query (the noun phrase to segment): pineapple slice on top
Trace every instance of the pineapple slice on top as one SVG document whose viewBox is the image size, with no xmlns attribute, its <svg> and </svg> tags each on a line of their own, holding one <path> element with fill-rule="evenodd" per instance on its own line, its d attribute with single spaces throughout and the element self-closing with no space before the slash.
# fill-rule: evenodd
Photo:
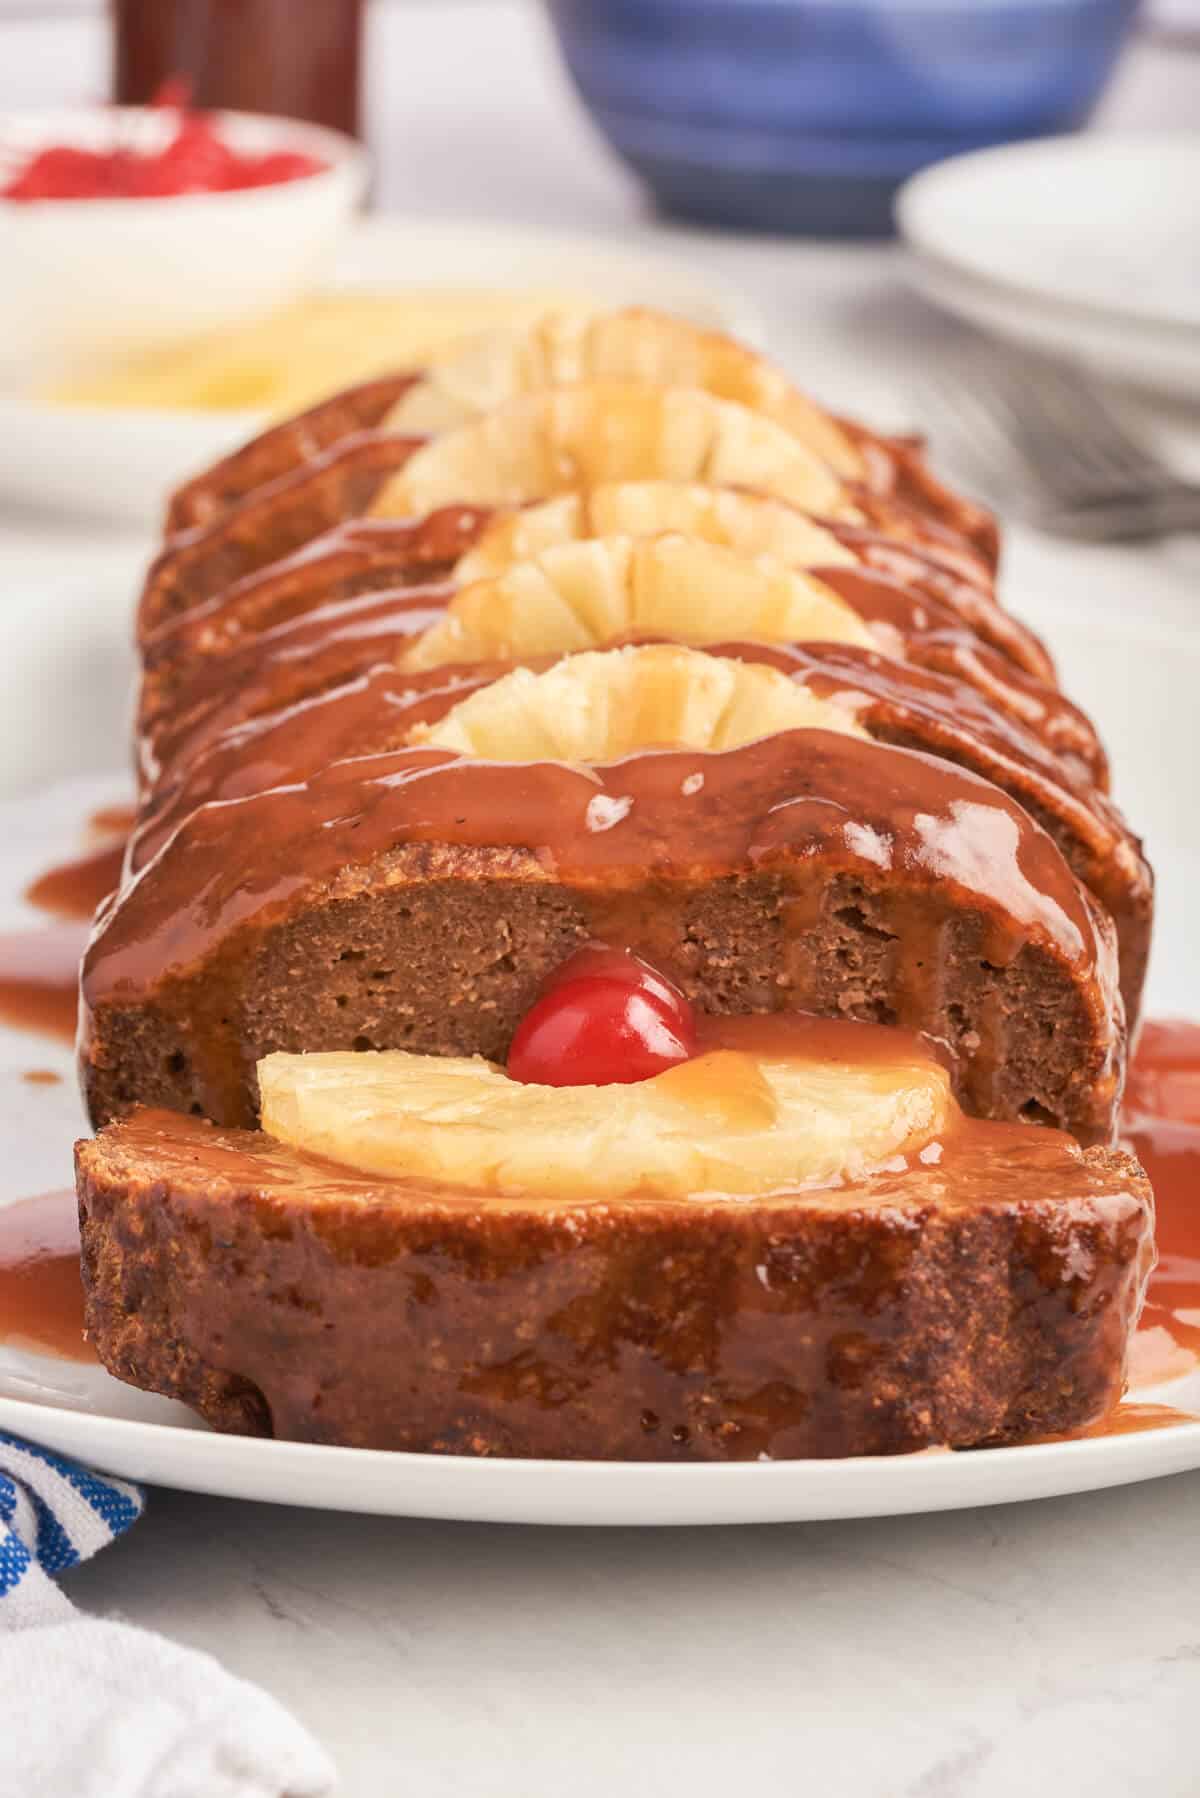
<svg viewBox="0 0 1200 1798">
<path fill-rule="evenodd" d="M 677 316 L 637 307 L 604 313 L 571 308 L 548 312 L 531 323 L 478 334 L 438 361 L 397 403 L 384 423 L 386 429 L 418 434 L 445 431 L 525 393 L 595 381 L 639 381 L 690 387 L 745 406 L 779 424 L 845 479 L 862 478 L 862 458 L 847 432 L 827 413 L 793 385 L 784 372 L 761 354 L 730 337 Z"/>
<path fill-rule="evenodd" d="M 673 644 L 638 646 L 569 656 L 540 675 L 520 668 L 460 701 L 436 723 L 415 726 L 408 742 L 501 761 L 558 760 L 587 763 L 611 761 L 640 750 L 661 747 L 724 751 L 781 731 L 816 728 L 864 737 L 866 732 L 847 709 L 812 694 L 776 669 L 715 656 Z"/>
<path fill-rule="evenodd" d="M 383 484 L 370 509 L 372 516 L 411 518 L 451 505 L 512 506 L 614 481 L 653 479 L 747 488 L 764 492 L 821 515 L 856 521 L 859 517 L 843 481 L 814 451 L 774 421 L 735 402 L 718 399 L 696 388 L 629 381 L 602 381 L 527 394 L 432 438 Z"/>
<path fill-rule="evenodd" d="M 900 1040 L 893 1060 L 777 1058 L 738 1050 L 715 1050 L 632 1085 L 548 1086 L 519 1082 L 483 1058 L 438 1057 L 398 1051 L 270 1055 L 258 1064 L 263 1129 L 278 1140 L 373 1175 L 429 1182 L 457 1193 L 509 1194 L 568 1201 L 613 1199 L 624 1196 L 759 1195 L 861 1178 L 900 1155 L 918 1152 L 953 1124 L 956 1112 L 945 1070 Z"/>
<path fill-rule="evenodd" d="M 403 661 L 406 668 L 420 671 L 445 664 L 584 650 L 638 635 L 665 636 L 696 645 L 736 639 L 773 642 L 824 641 L 874 647 L 874 637 L 856 612 L 826 584 L 765 555 L 751 559 L 699 539 L 670 534 L 653 538 L 608 538 L 562 543 L 496 577 L 461 589 L 436 623 L 418 637 Z"/>
<path fill-rule="evenodd" d="M 647 480 L 604 484 L 586 491 L 563 494 L 539 504 L 497 515 L 455 567 L 455 578 L 461 585 L 496 576 L 551 547 L 576 540 L 617 536 L 644 537 L 677 532 L 752 557 L 767 554 L 795 569 L 856 565 L 857 559 L 829 529 L 785 502 L 755 493 L 690 483 Z"/>
</svg>

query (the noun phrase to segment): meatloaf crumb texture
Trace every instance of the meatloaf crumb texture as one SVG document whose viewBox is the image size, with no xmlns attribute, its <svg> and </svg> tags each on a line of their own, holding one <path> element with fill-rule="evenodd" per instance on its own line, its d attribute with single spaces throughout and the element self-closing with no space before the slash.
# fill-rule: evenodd
<svg viewBox="0 0 1200 1798">
<path fill-rule="evenodd" d="M 1146 1180 L 1128 1156 L 1096 1149 L 1079 1158 L 1039 1131 L 982 1170 L 967 1152 L 951 1175 L 924 1167 L 857 1189 L 756 1203 L 640 1200 L 579 1206 L 456 1198 L 367 1180 L 244 1134 L 146 1111 L 77 1150 L 89 1334 L 109 1370 L 132 1383 L 184 1399 L 220 1429 L 355 1446 L 452 1453 L 630 1459 L 707 1460 L 884 1453 L 1018 1441 L 1091 1423 L 1119 1398 L 1125 1336 L 1138 1306 L 1149 1254 L 1151 1202 Z"/>
</svg>

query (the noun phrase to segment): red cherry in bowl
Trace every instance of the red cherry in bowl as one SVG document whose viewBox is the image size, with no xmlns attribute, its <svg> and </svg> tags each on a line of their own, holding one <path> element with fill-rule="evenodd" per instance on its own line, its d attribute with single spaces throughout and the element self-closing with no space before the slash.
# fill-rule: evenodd
<svg viewBox="0 0 1200 1798">
<path fill-rule="evenodd" d="M 691 1057 L 698 1051 L 693 1011 L 681 993 L 640 959 L 622 951 L 587 949 L 571 959 L 522 1021 L 514 1037 L 507 1062 L 509 1077 L 523 1082 L 557 1086 L 625 1084 L 647 1079 Z"/>
</svg>

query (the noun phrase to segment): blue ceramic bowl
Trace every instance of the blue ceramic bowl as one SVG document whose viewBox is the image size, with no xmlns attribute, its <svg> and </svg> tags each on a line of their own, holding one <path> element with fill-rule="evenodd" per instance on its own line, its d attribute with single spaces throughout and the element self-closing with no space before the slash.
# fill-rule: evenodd
<svg viewBox="0 0 1200 1798">
<path fill-rule="evenodd" d="M 706 223 L 766 230 L 837 235 L 876 235 L 891 231 L 891 198 L 904 179 L 925 165 L 958 152 L 1078 127 L 1086 120 L 1116 64 L 1140 0 L 546 0 L 572 78 L 596 124 L 668 213 Z"/>
</svg>

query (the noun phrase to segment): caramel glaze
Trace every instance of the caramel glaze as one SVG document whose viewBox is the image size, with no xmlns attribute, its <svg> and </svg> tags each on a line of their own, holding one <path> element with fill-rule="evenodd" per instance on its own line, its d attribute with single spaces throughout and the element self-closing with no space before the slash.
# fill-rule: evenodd
<svg viewBox="0 0 1200 1798">
<path fill-rule="evenodd" d="M 276 425 L 210 467 L 174 492 L 168 510 L 165 534 L 170 537 L 203 529 L 257 488 L 276 481 L 350 434 L 376 427 L 419 376 L 407 373 L 392 374 L 348 388 L 315 406 Z"/>
<path fill-rule="evenodd" d="M 139 764 L 145 779 L 153 783 L 162 768 L 235 723 L 308 696 L 381 660 L 401 661 L 407 638 L 428 626 L 448 596 L 426 587 L 333 602 L 265 631 L 225 655 L 168 665 L 146 673 L 139 711 Z M 882 576 L 861 576 L 839 585 L 833 577 L 846 571 L 821 569 L 816 577 L 837 591 L 870 626 L 886 654 L 960 678 L 984 693 L 995 708 L 1044 739 L 1063 760 L 1106 783 L 1108 766 L 1090 721 L 1062 695 L 1021 671 L 1013 662 L 969 636 L 949 609 Z"/>
<path fill-rule="evenodd" d="M 29 903 L 58 917 L 90 921 L 100 904 L 119 884 L 126 842 L 136 815 L 129 807 L 110 807 L 95 813 L 88 821 L 88 834 L 93 840 L 82 853 L 46 870 L 27 887 L 25 896 Z"/>
<path fill-rule="evenodd" d="M 939 969 L 965 913 L 973 920 L 981 965 L 991 970 L 1052 968 L 1061 1032 L 1080 1034 L 1064 1120 L 1086 1139 L 1108 1136 L 1121 1078 L 1124 1036 L 1112 928 L 1071 873 L 1051 838 L 1006 793 L 974 775 L 922 753 L 819 731 L 785 732 L 730 752 L 649 752 L 587 770 L 556 763 L 497 764 L 417 748 L 333 763 L 302 783 L 200 808 L 189 816 L 151 863 L 128 881 L 98 920 L 82 974 L 87 1020 L 100 1007 L 165 1006 L 189 1041 L 208 1116 L 243 1121 L 237 1014 L 240 971 L 266 930 L 351 883 L 357 889 L 404 846 L 429 845 L 435 863 L 450 849 L 500 850 L 513 878 L 553 882 L 586 910 L 594 935 L 630 941 L 629 915 L 649 920 L 701 886 L 764 874 L 783 881 L 790 895 L 784 920 L 794 1005 L 803 1007 L 809 944 L 836 876 L 860 883 L 889 907 L 889 935 L 904 946 L 894 971 L 894 1023 L 947 1035 Z M 1004 1024 L 996 1009 L 966 1043 L 962 1083 L 972 1108 L 988 1114 L 1002 1070 Z M 463 865 L 482 879 L 490 859 L 473 853 Z M 682 783 L 699 772 L 703 785 L 685 796 Z"/>
<path fill-rule="evenodd" d="M 424 370 L 398 372 L 350 388 L 263 433 L 180 488 L 172 497 L 167 520 L 168 537 L 204 528 L 255 493 L 332 450 L 348 436 L 373 431 Z M 934 553 L 960 557 L 963 566 L 995 569 L 1000 541 L 994 517 L 979 505 L 949 490 L 929 470 L 919 438 L 886 438 L 853 421 L 839 418 L 836 422 L 857 449 L 862 465 L 860 503 L 870 513 L 883 510 L 894 533 L 918 541 L 928 538 Z"/>
<path fill-rule="evenodd" d="M 1045 743 L 1069 769 L 1099 791 L 1109 792 L 1110 773 L 1107 755 L 1091 719 L 1059 690 L 1018 669 L 998 652 L 985 646 L 965 630 L 934 631 L 906 647 L 906 659 L 974 688 L 1000 711 Z"/>
<path fill-rule="evenodd" d="M 253 571 L 290 554 L 335 525 L 365 512 L 388 476 L 403 466 L 424 440 L 361 432 L 340 439 L 331 447 L 233 504 L 208 526 L 171 539 L 150 568 L 138 607 L 138 637 L 142 641 L 173 615 L 214 596 Z"/>
<path fill-rule="evenodd" d="M 169 681 L 151 675 L 144 679 L 139 710 L 138 765 L 144 789 L 154 785 L 166 768 L 192 760 L 210 740 L 269 711 L 296 704 L 383 662 L 396 666 L 415 636 L 440 619 L 445 606 L 441 597 L 430 605 L 423 590 L 376 593 L 333 603 L 266 631 L 229 656 L 204 660 Z"/>
<path fill-rule="evenodd" d="M 1196 1414 L 1169 1405 L 1132 1402 L 1125 1402 L 1081 1431 L 1070 1433 L 1076 1437 L 1095 1438 L 1135 1434 L 1198 1421 Z"/>
<path fill-rule="evenodd" d="M 840 566 L 815 569 L 811 572 L 862 616 L 878 626 L 888 626 L 905 636 L 964 626 L 1025 673 L 1054 686 L 1054 667 L 1038 638 L 987 594 L 976 591 L 976 604 L 961 608 L 909 586 L 898 578 L 873 569 Z"/>
<path fill-rule="evenodd" d="M 863 1181 L 748 1199 L 630 1193 L 585 1203 L 372 1179 L 269 1140 L 165 1112 L 139 1111 L 78 1150 L 89 1330 L 113 1373 L 197 1404 L 217 1426 L 301 1439 L 437 1451 L 653 1459 L 735 1459 L 882 1452 L 1019 1440 L 1104 1416 L 1121 1391 L 1125 1350 L 1152 1256 L 1150 1192 L 1132 1160 L 1096 1149 L 1085 1155 L 1059 1132 L 962 1120 Z M 889 1030 L 778 1016 L 711 1022 L 703 1046 L 857 1061 L 919 1053 Z M 711 1104 L 704 1057 L 690 1064 L 699 1109 Z"/>
<path fill-rule="evenodd" d="M 854 555 L 864 567 L 889 576 L 959 610 L 974 603 L 975 593 L 997 596 L 994 572 L 985 561 L 958 547 L 950 554 L 943 542 L 922 546 L 881 533 L 869 526 L 822 518 L 821 525 Z"/>
<path fill-rule="evenodd" d="M 1179 1021 L 1146 1023 L 1131 1074 L 1124 1115 L 1124 1134 L 1148 1172 L 1155 1192 L 1159 1260 L 1143 1319 L 1135 1372 L 1141 1385 L 1200 1364 L 1200 1025 Z"/>
<path fill-rule="evenodd" d="M 851 420 L 838 416 L 836 422 L 854 444 L 864 462 L 859 504 L 872 516 L 875 502 L 889 500 L 909 508 L 923 522 L 927 531 L 950 545 L 966 545 L 992 571 L 999 561 L 1000 537 L 996 519 L 990 511 L 948 488 L 933 475 L 924 455 L 924 441 L 919 437 L 884 437 Z"/>
<path fill-rule="evenodd" d="M 87 939 L 87 930 L 101 902 L 114 892 L 120 881 L 126 841 L 135 814 L 127 807 L 110 807 L 94 813 L 86 824 L 91 843 L 82 853 L 46 870 L 29 885 L 24 896 L 30 903 L 63 921 L 40 929 L 0 934 L 0 1023 L 73 1042 L 78 1011 L 79 965 Z M 32 1084 L 56 1081 L 59 1076 L 36 1068 L 23 1077 Z"/>
<path fill-rule="evenodd" d="M 476 538 L 485 513 L 477 507 L 444 507 L 413 523 L 389 521 L 383 529 L 342 527 L 236 582 L 220 593 L 170 617 L 144 636 L 141 647 L 147 667 L 235 649 L 248 637 L 299 616 L 314 606 L 382 590 L 410 587 L 445 578 L 465 547 Z"/>
<path fill-rule="evenodd" d="M 78 983 L 80 962 L 87 940 L 87 927 L 79 923 L 64 923 L 35 930 L 0 934 L 0 1022 L 13 1027 L 55 1037 L 68 1042 L 74 1041 L 78 1008 Z"/>
<path fill-rule="evenodd" d="M 65 1359 L 94 1362 L 96 1354 L 85 1339 L 76 1196 L 73 1190 L 45 1195 L 0 1207 L 0 1340 Z"/>
<path fill-rule="evenodd" d="M 304 610 L 372 589 L 451 575 L 454 562 L 477 537 L 490 515 L 484 508 L 452 505 L 414 522 L 357 520 L 328 531 L 289 556 L 267 563 L 213 595 L 199 599 L 142 633 L 142 651 L 149 667 L 200 653 L 214 653 Z M 830 570 L 827 584 L 836 586 L 838 577 L 847 578 L 850 603 L 856 572 L 867 582 L 863 590 L 869 597 L 874 576 L 928 601 L 943 626 L 960 621 L 1027 672 L 1053 685 L 1055 669 L 1043 644 L 996 601 L 992 588 L 943 569 L 919 552 L 872 533 L 822 524 L 861 560 L 862 568 Z"/>
<path fill-rule="evenodd" d="M 233 583 L 294 552 L 329 529 L 367 513 L 385 479 L 404 465 L 425 439 L 359 429 L 273 479 L 246 492 L 203 527 L 172 538 L 150 569 L 138 611 L 138 640 L 149 638 L 166 620 L 224 592 Z M 879 533 L 911 546 L 962 579 L 945 585 L 946 599 L 971 588 L 980 560 L 954 531 L 914 503 L 864 488 L 852 494 Z M 989 594 L 980 586 L 979 605 L 986 606 Z"/>
<path fill-rule="evenodd" d="M 1010 719 L 1006 719 L 969 687 L 859 648 L 734 643 L 714 646 L 712 653 L 771 665 L 811 691 L 850 710 L 877 739 L 940 755 L 996 782 L 1050 831 L 1075 872 L 1109 911 L 1117 928 L 1124 998 L 1131 1023 L 1136 1018 L 1149 944 L 1153 883 L 1139 846 L 1109 802 Z M 130 848 L 130 868 L 144 866 L 196 806 L 306 780 L 329 762 L 401 747 L 417 723 L 433 723 L 466 695 L 504 674 L 512 663 L 444 667 L 412 677 L 382 665 L 311 700 L 234 727 L 192 759 L 173 764 L 148 802 Z M 551 665 L 555 657 L 539 657 L 527 662 L 536 669 Z"/>
</svg>

